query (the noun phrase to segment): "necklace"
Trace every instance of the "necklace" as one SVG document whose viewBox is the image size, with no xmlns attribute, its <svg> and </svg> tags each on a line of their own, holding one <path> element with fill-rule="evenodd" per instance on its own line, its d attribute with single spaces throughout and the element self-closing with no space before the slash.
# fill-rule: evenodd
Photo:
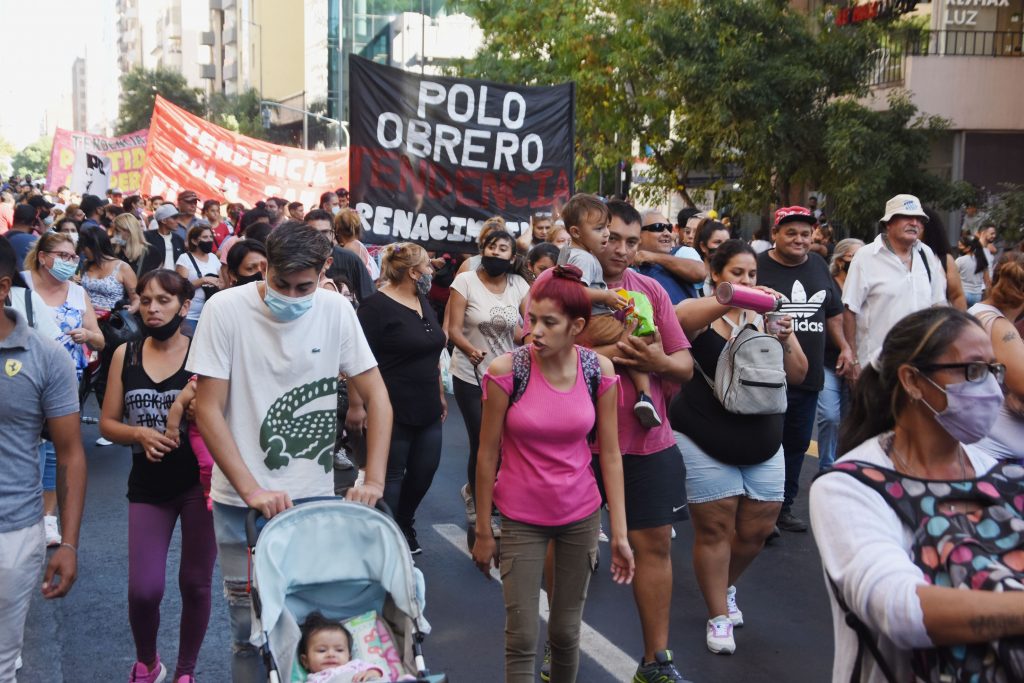
<svg viewBox="0 0 1024 683">
<path fill-rule="evenodd" d="M 908 461 L 895 447 L 895 433 L 893 432 L 886 437 L 886 443 L 883 444 L 885 451 L 893 461 L 905 474 L 913 476 L 911 468 Z M 965 481 L 967 478 L 963 447 L 958 444 L 957 451 L 957 456 L 960 467 L 960 481 Z M 956 507 L 950 506 L 954 512 Z"/>
</svg>

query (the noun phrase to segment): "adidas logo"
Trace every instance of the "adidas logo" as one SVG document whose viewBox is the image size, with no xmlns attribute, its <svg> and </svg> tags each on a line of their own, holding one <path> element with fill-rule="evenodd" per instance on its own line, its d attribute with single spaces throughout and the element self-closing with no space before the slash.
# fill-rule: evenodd
<svg viewBox="0 0 1024 683">
<path fill-rule="evenodd" d="M 820 333 L 824 332 L 824 324 L 820 322 L 807 320 L 815 315 L 824 302 L 828 292 L 824 289 L 816 293 L 808 299 L 805 288 L 800 281 L 795 280 L 792 288 L 791 297 L 783 296 L 780 311 L 789 315 L 794 319 L 793 330 L 799 332 L 813 332 Z"/>
</svg>

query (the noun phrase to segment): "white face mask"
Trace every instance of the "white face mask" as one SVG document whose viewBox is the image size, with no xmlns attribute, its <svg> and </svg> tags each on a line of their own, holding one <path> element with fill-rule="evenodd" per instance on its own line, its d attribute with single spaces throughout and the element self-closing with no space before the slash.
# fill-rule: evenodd
<svg viewBox="0 0 1024 683">
<path fill-rule="evenodd" d="M 339 214 L 341 210 L 341 206 L 333 206 L 331 210 L 332 214 L 335 215 Z"/>
</svg>

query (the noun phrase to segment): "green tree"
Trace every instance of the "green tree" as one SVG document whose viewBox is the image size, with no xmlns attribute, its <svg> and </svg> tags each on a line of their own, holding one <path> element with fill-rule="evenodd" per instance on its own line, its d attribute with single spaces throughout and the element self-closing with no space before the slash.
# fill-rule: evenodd
<svg viewBox="0 0 1024 683">
<path fill-rule="evenodd" d="M 52 137 L 43 136 L 14 155 L 12 162 L 14 172 L 19 178 L 29 174 L 35 179 L 46 175 L 52 148 Z"/>
<path fill-rule="evenodd" d="M 200 89 L 189 87 L 184 77 L 180 73 L 162 68 L 150 70 L 138 67 L 121 76 L 121 92 L 117 128 L 117 134 L 124 134 L 148 127 L 157 94 L 177 105 L 197 115 L 203 116 L 206 112 L 203 94 Z"/>
<path fill-rule="evenodd" d="M 215 94 L 209 98 L 207 119 L 219 126 L 250 137 L 261 139 L 268 139 L 267 135 L 268 131 L 263 127 L 260 109 L 260 96 L 257 90 L 250 89 L 242 93 L 233 95 Z"/>
<path fill-rule="evenodd" d="M 855 98 L 867 92 L 866 77 L 880 38 L 894 28 L 874 22 L 840 28 L 791 9 L 787 0 L 640 0 L 584 0 L 572 4 L 546 0 L 467 0 L 463 7 L 478 20 L 485 33 L 484 46 L 476 57 L 457 66 L 462 75 L 542 86 L 572 80 L 576 83 L 577 176 L 582 188 L 595 189 L 595 169 L 611 168 L 620 161 L 633 159 L 635 143 L 652 166 L 652 194 L 674 189 L 689 201 L 686 185 L 692 175 L 708 176 L 710 189 L 723 189 L 740 175 L 739 187 L 728 194 L 738 209 L 764 211 L 770 203 L 794 201 L 804 183 L 829 191 L 838 188 L 836 177 L 857 184 L 863 179 L 876 187 L 860 190 L 873 201 L 888 190 L 866 176 L 887 153 L 877 145 L 894 142 L 893 136 L 869 135 L 854 159 L 836 159 L 845 153 L 833 142 L 851 133 L 841 127 L 860 127 L 877 118 L 890 125 L 899 120 L 918 126 L 910 133 L 942 129 L 939 121 L 902 109 L 887 118 L 857 104 Z M 894 141 L 912 143 L 918 138 L 909 134 Z M 914 156 L 900 146 L 897 156 Z M 908 175 L 921 168 L 917 165 L 905 169 Z"/>
<path fill-rule="evenodd" d="M 1024 185 L 1016 184 L 1001 184 L 1002 191 L 992 196 L 992 207 L 990 215 L 1001 236 L 1010 243 L 1018 242 L 1024 238 Z"/>
<path fill-rule="evenodd" d="M 836 101 L 827 108 L 823 142 L 826 161 L 818 186 L 829 196 L 829 215 L 837 218 L 852 235 L 872 239 L 887 198 L 899 193 L 915 194 L 927 204 L 942 205 L 950 186 L 944 180 L 924 169 L 936 136 L 947 127 L 947 122 L 937 117 L 923 116 L 905 96 L 896 96 L 889 100 L 889 108 L 884 111 L 872 111 L 851 100 Z"/>
</svg>

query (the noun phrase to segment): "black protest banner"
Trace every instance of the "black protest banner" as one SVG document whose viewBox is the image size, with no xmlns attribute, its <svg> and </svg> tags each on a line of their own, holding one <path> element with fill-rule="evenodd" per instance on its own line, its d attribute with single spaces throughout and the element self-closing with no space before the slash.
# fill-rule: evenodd
<svg viewBox="0 0 1024 683">
<path fill-rule="evenodd" d="M 363 240 L 371 245 L 410 240 L 437 251 L 474 251 L 481 224 L 490 216 L 502 215 L 514 236 L 528 231 L 530 214 L 564 203 L 575 189 L 573 176 L 575 92 L 573 83 L 549 87 L 514 86 L 474 80 L 424 76 L 377 64 L 353 55 L 350 59 L 350 169 L 354 204 L 364 220 Z"/>
</svg>

